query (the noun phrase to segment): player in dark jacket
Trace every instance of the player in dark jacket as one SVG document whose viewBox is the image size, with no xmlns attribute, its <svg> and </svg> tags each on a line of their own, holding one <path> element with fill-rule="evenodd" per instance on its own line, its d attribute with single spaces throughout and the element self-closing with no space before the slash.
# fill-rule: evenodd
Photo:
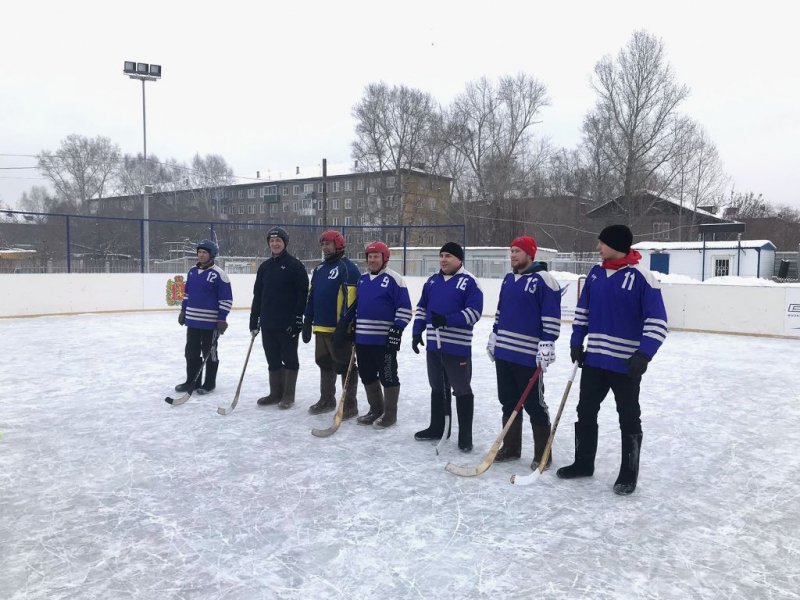
<svg viewBox="0 0 800 600">
<path fill-rule="evenodd" d="M 218 254 L 218 247 L 213 241 L 205 239 L 198 243 L 197 248 L 198 263 L 188 273 L 184 290 L 184 295 L 178 320 L 179 324 L 187 326 L 185 353 L 187 378 L 185 382 L 175 386 L 175 390 L 181 392 L 196 390 L 201 395 L 214 390 L 219 365 L 217 351 L 216 336 L 224 333 L 228 326 L 226 318 L 232 307 L 232 291 L 229 277 L 222 269 L 215 265 L 214 261 Z M 208 356 L 205 366 L 205 379 L 200 387 L 201 376 L 197 375 L 203 367 L 203 359 Z"/>
<path fill-rule="evenodd" d="M 313 333 L 315 337 L 315 361 L 320 369 L 320 400 L 308 408 L 311 414 L 318 414 L 334 410 L 336 406 L 336 375 L 340 374 L 344 386 L 353 344 L 349 340 L 343 345 L 333 344 L 333 334 L 340 319 L 355 301 L 357 284 L 360 274 L 358 269 L 345 255 L 345 239 L 339 231 L 327 230 L 321 234 L 319 241 L 324 259 L 314 270 L 305 311 L 302 335 L 304 344 L 310 342 Z M 348 419 L 358 415 L 357 399 L 358 371 L 354 365 L 346 392 L 343 418 Z"/>
<path fill-rule="evenodd" d="M 598 436 L 597 416 L 602 402 L 610 389 L 614 392 L 621 433 L 622 454 L 619 475 L 614 485 L 614 492 L 625 495 L 632 493 L 637 485 L 642 434 L 639 398 L 641 378 L 668 333 L 666 312 L 659 284 L 651 272 L 638 264 L 642 256 L 631 248 L 633 235 L 626 225 L 611 225 L 600 232 L 598 248 L 603 263 L 593 267 L 588 275 L 576 308 L 571 341 L 571 359 L 583 368 L 575 429 L 575 463 L 557 470 L 558 477 L 568 479 L 593 475 Z M 583 349 L 584 339 L 588 345 Z"/>
<path fill-rule="evenodd" d="M 303 314 L 308 292 L 308 277 L 304 265 L 287 251 L 289 240 L 287 232 L 282 227 L 273 227 L 267 234 L 271 257 L 259 266 L 254 287 L 249 326 L 254 336 L 260 329 L 262 336 L 262 342 L 268 365 L 270 391 L 268 395 L 258 399 L 257 404 L 262 406 L 277 404 L 284 410 L 293 406 L 299 368 L 298 353 L 298 338 L 302 330 Z"/>
<path fill-rule="evenodd" d="M 474 397 L 471 387 L 472 366 L 471 361 L 472 330 L 475 323 L 481 318 L 483 307 L 483 293 L 474 276 L 463 268 L 464 252 L 461 246 L 453 242 L 447 242 L 440 250 L 440 272 L 430 277 L 424 285 L 420 300 L 417 305 L 413 327 L 412 350 L 419 354 L 418 345 L 424 345 L 421 332 L 426 331 L 427 345 L 427 371 L 431 392 L 431 418 L 429 427 L 416 433 L 414 438 L 419 441 L 438 439 L 449 432 L 444 431 L 445 415 L 450 413 L 450 389 L 455 393 L 459 427 L 458 447 L 466 453 L 472 450 L 472 421 L 474 409 Z"/>
<path fill-rule="evenodd" d="M 499 399 L 502 406 L 504 428 L 538 364 L 542 370 L 535 389 L 531 391 L 524 405 L 532 425 L 534 444 L 534 457 L 531 469 L 537 469 L 550 434 L 550 423 L 547 405 L 544 400 L 543 374 L 555 360 L 554 342 L 559 338 L 561 313 L 560 306 L 560 286 L 548 272 L 545 263 L 534 261 L 537 245 L 533 237 L 522 236 L 512 240 L 510 255 L 512 273 L 507 274 L 501 286 L 494 326 L 486 349 L 490 357 L 495 362 Z M 513 422 L 495 459 L 501 461 L 520 459 L 522 442 L 522 416 L 518 415 Z"/>
</svg>

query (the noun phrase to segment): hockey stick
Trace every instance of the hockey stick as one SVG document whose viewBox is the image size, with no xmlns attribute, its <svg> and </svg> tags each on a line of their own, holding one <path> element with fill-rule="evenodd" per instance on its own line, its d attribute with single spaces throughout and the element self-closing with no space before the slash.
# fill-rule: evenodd
<svg viewBox="0 0 800 600">
<path fill-rule="evenodd" d="M 340 400 L 334 418 L 333 424 L 328 429 L 322 429 L 312 428 L 311 434 L 317 437 L 328 437 L 334 434 L 340 426 L 343 420 L 344 406 L 348 388 L 348 384 L 352 373 L 355 360 L 355 346 L 353 346 L 346 376 L 344 382 Z"/>
<path fill-rule="evenodd" d="M 191 382 L 188 391 L 183 396 L 176 398 L 166 397 L 165 402 L 174 406 L 180 405 L 188 401 L 196 389 L 194 384 L 195 384 L 201 375 L 206 364 L 211 355 L 215 352 L 218 338 L 219 335 L 217 330 L 215 330 L 212 335 L 212 343 L 208 353 L 204 356 L 200 367 Z"/>
<path fill-rule="evenodd" d="M 512 475 L 510 483 L 523 486 L 529 485 L 535 482 L 543 472 L 546 467 L 550 454 L 556 431 L 575 377 L 578 369 L 578 363 L 576 362 L 562 398 L 550 435 L 538 467 L 531 474 L 525 475 Z"/>
<path fill-rule="evenodd" d="M 440 451 L 447 439 L 449 434 L 451 419 L 451 411 L 450 388 L 443 362 L 442 364 L 443 386 L 443 401 L 445 405 L 444 427 L 442 436 L 435 448 L 435 452 L 438 457 Z M 438 328 L 435 329 L 436 338 L 439 351 L 441 353 L 441 342 Z"/>
<path fill-rule="evenodd" d="M 251 341 L 248 350 L 243 368 L 238 384 L 234 398 L 231 404 L 227 407 L 219 406 L 216 412 L 221 415 L 229 415 L 234 409 L 238 403 L 242 386 L 243 380 L 255 339 L 259 332 L 257 331 L 251 335 Z"/>
<path fill-rule="evenodd" d="M 510 416 L 501 432 L 480 464 L 475 467 L 462 467 L 449 462 L 445 467 L 447 471 L 456 475 L 467 477 L 478 476 L 490 468 L 493 463 L 503 441 L 503 440 L 521 409 L 534 385 L 540 376 L 542 371 L 541 367 L 537 367 L 520 397 L 514 410 Z"/>
</svg>

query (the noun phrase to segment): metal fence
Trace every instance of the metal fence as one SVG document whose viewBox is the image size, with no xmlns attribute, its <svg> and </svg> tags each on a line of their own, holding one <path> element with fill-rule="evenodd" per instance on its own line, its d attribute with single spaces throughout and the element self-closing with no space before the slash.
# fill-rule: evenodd
<svg viewBox="0 0 800 600">
<path fill-rule="evenodd" d="M 268 229 L 278 224 L 289 233 L 291 253 L 311 268 L 320 262 L 319 236 L 326 228 L 322 226 L 257 222 L 164 220 L 53 213 L 41 213 L 10 210 L 0 213 L 0 273 L 116 273 L 155 272 L 162 273 L 185 272 L 196 260 L 196 243 L 202 239 L 213 239 L 220 248 L 220 264 L 230 273 L 254 273 L 259 265 L 269 254 L 266 237 Z M 465 242 L 465 225 L 454 225 L 395 226 L 367 225 L 335 227 L 346 237 L 351 256 L 360 256 L 366 243 L 379 239 L 391 246 L 404 248 L 401 255 L 393 257 L 393 267 L 405 274 L 407 267 L 406 248 L 413 246 L 440 246 L 448 241 Z"/>
</svg>

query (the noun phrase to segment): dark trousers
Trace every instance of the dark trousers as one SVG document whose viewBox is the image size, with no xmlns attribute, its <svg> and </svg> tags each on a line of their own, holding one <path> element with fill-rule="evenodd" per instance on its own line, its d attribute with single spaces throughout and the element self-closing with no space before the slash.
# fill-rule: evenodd
<svg viewBox="0 0 800 600">
<path fill-rule="evenodd" d="M 203 329 L 187 327 L 186 343 L 185 348 L 185 357 L 187 362 L 197 360 L 202 361 L 209 351 L 211 351 L 214 329 Z M 215 345 L 212 355 L 208 358 L 209 362 L 218 362 L 217 350 Z"/>
<path fill-rule="evenodd" d="M 268 329 L 262 328 L 261 332 L 262 336 L 262 343 L 268 364 L 268 370 L 275 371 L 285 368 L 294 371 L 299 370 L 298 349 L 298 337 L 293 338 L 287 334 L 285 330 L 277 329 Z"/>
<path fill-rule="evenodd" d="M 436 351 L 426 351 L 428 381 L 431 389 L 436 391 L 452 389 L 455 396 L 472 395 L 471 382 L 472 369 L 470 356 L 463 357 Z"/>
<path fill-rule="evenodd" d="M 628 375 L 594 367 L 583 366 L 580 384 L 580 396 L 577 409 L 578 421 L 596 425 L 600 406 L 610 390 L 613 391 L 619 419 L 620 428 L 623 435 L 642 433 L 640 415 L 639 395 L 641 378 L 632 378 Z"/>
<path fill-rule="evenodd" d="M 353 344 L 349 342 L 341 345 L 333 344 L 333 333 L 323 333 L 319 332 L 315 334 L 315 363 L 323 370 L 333 370 L 338 374 L 345 374 L 348 370 L 351 353 L 353 348 Z"/>
<path fill-rule="evenodd" d="M 384 388 L 396 387 L 400 385 L 398 374 L 398 365 L 396 353 L 387 351 L 385 346 L 374 345 L 356 344 L 356 353 L 360 379 L 365 386 L 379 380 Z"/>
<path fill-rule="evenodd" d="M 497 359 L 495 363 L 497 377 L 498 397 L 502 407 L 504 417 L 509 417 L 512 413 L 536 369 L 536 368 L 518 364 L 503 360 Z M 549 426 L 550 422 L 547 405 L 544 400 L 544 385 L 541 375 L 534 384 L 523 406 L 534 426 Z"/>
</svg>

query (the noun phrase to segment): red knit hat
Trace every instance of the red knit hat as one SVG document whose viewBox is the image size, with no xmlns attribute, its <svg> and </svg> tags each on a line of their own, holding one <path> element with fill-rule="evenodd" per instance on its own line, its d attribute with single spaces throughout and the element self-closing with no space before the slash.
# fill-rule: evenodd
<svg viewBox="0 0 800 600">
<path fill-rule="evenodd" d="M 536 242 L 534 238 L 529 236 L 521 236 L 514 239 L 511 244 L 512 247 L 516 246 L 521 249 L 531 257 L 532 260 L 535 256 L 538 247 Z"/>
</svg>

